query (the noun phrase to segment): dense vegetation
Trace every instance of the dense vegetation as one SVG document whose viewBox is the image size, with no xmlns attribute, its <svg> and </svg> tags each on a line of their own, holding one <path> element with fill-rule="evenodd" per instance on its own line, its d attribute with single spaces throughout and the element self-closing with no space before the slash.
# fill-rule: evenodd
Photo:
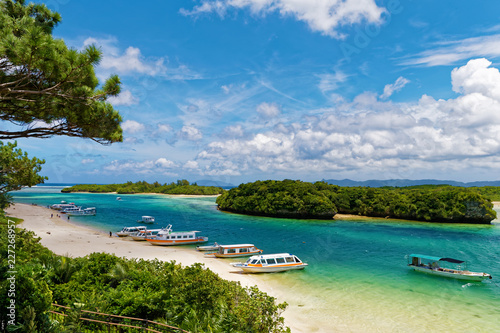
<svg viewBox="0 0 500 333">
<path fill-rule="evenodd" d="M 337 210 L 334 204 L 328 196 L 330 191 L 324 189 L 331 186 L 320 182 L 314 184 L 305 182 L 288 180 L 282 181 L 269 181 L 257 181 L 253 183 L 243 184 L 226 192 L 217 198 L 216 202 L 221 210 L 229 211 L 253 215 L 274 216 L 301 218 L 321 218 L 330 219 L 335 214 Z"/>
<path fill-rule="evenodd" d="M 42 246 L 32 232 L 21 229 L 15 229 L 16 248 L 15 253 L 15 296 L 8 296 L 12 268 L 9 268 L 7 242 L 9 234 L 5 216 L 0 216 L 0 321 L 6 324 L 8 320 L 7 315 L 10 299 L 16 299 L 16 327 L 18 332 L 45 332 L 80 331 L 67 329 L 75 322 L 56 323 L 49 318 L 47 312 L 52 302 L 72 307 L 76 304 L 86 310 L 148 319 L 166 323 L 193 332 L 285 332 L 290 331 L 283 326 L 283 319 L 280 315 L 287 304 L 276 304 L 275 299 L 255 288 L 244 288 L 238 283 L 224 280 L 211 271 L 198 264 L 184 268 L 174 262 L 135 260 L 129 260 L 102 253 L 95 253 L 83 258 L 73 258 L 58 256 Z"/>
<path fill-rule="evenodd" d="M 192 195 L 214 195 L 221 194 L 225 191 L 221 187 L 207 186 L 199 186 L 195 183 L 191 184 L 186 180 L 178 180 L 176 183 L 164 184 L 163 185 L 157 182 L 150 184 L 144 181 L 141 181 L 134 183 L 130 181 L 123 184 L 108 184 L 104 185 L 86 184 L 77 185 L 61 190 L 65 193 L 78 192 L 107 193 L 115 192 L 119 194 L 150 193 L 177 194 Z"/>
<path fill-rule="evenodd" d="M 278 181 L 267 180 L 244 184 L 230 190 L 218 197 L 216 202 L 221 210 L 247 214 L 282 217 L 309 218 L 332 218 L 336 213 L 351 214 L 378 217 L 385 217 L 433 222 L 477 223 L 490 223 L 496 216 L 492 203 L 475 189 L 436 185 L 399 188 L 390 187 L 380 188 L 358 187 L 340 187 L 322 182 L 310 183 L 290 180 Z"/>
<path fill-rule="evenodd" d="M 485 186 L 481 187 L 474 187 L 470 189 L 473 189 L 485 197 L 492 201 L 500 201 L 500 187 L 494 186 Z"/>
</svg>

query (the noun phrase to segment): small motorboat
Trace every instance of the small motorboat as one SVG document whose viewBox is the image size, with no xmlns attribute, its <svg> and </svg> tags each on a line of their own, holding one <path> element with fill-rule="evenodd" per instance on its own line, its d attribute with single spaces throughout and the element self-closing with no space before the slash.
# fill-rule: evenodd
<svg viewBox="0 0 500 333">
<path fill-rule="evenodd" d="M 234 244 L 232 245 L 220 245 L 216 252 L 208 253 L 204 255 L 210 256 L 212 255 L 218 258 L 229 258 L 242 257 L 249 256 L 262 253 L 263 251 L 257 248 L 252 244 Z"/>
<path fill-rule="evenodd" d="M 156 236 L 156 234 L 162 229 L 151 229 L 149 230 L 141 230 L 131 234 L 130 237 L 135 241 L 146 241 L 146 237 L 151 237 Z"/>
<path fill-rule="evenodd" d="M 215 243 L 211 245 L 199 246 L 196 247 L 196 250 L 201 251 L 215 251 L 219 249 L 220 245 L 216 242 L 213 242 Z"/>
<path fill-rule="evenodd" d="M 120 231 L 115 233 L 119 237 L 126 237 L 136 233 L 140 231 L 145 231 L 148 229 L 144 226 L 137 226 L 135 227 L 125 227 Z"/>
<path fill-rule="evenodd" d="M 142 216 L 142 219 L 137 221 L 139 223 L 149 224 L 153 224 L 155 222 L 155 218 L 152 216 Z"/>
<path fill-rule="evenodd" d="M 492 275 L 481 272 L 472 272 L 467 269 L 467 264 L 465 261 L 451 258 L 428 256 L 429 255 L 411 254 L 408 258 L 409 261 L 408 266 L 412 268 L 416 271 L 439 276 L 463 280 L 476 281 L 481 281 L 485 279 L 492 279 Z"/>
<path fill-rule="evenodd" d="M 186 245 L 190 244 L 203 243 L 208 241 L 208 237 L 199 236 L 196 234 L 201 231 L 182 231 L 176 232 L 172 231 L 172 225 L 168 225 L 167 227 L 158 232 L 157 236 L 146 237 L 146 241 L 153 245 L 167 246 L 180 245 Z"/>
<path fill-rule="evenodd" d="M 232 263 L 231 265 L 238 268 L 242 269 L 245 273 L 264 273 L 281 272 L 291 270 L 300 270 L 305 268 L 308 264 L 301 261 L 297 256 L 287 253 L 282 253 L 278 254 L 256 255 L 251 257 L 244 263 Z"/>
</svg>

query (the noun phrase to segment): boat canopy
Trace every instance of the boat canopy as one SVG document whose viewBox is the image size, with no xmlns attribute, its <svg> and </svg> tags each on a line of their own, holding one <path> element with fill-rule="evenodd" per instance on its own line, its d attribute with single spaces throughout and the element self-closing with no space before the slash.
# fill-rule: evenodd
<svg viewBox="0 0 500 333">
<path fill-rule="evenodd" d="M 415 254 L 411 254 L 410 257 L 416 257 L 433 261 L 444 261 L 457 264 L 464 263 L 464 261 L 456 259 L 451 258 L 439 257 L 425 255 Z"/>
</svg>

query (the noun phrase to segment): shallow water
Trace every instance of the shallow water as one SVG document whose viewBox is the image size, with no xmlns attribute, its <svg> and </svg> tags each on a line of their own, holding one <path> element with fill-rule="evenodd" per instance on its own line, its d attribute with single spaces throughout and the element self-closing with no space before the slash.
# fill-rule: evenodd
<svg viewBox="0 0 500 333">
<path fill-rule="evenodd" d="M 158 195 L 119 195 L 122 200 L 118 202 L 116 194 L 62 194 L 59 187 L 41 186 L 13 193 L 15 202 L 32 203 L 44 206 L 65 200 L 86 207 L 97 207 L 97 215 L 93 217 L 72 217 L 72 220 L 106 232 L 119 230 L 123 227 L 136 225 L 143 214 L 156 217 L 156 224 L 147 226 L 153 228 L 173 224 L 173 230 L 199 230 L 212 242 L 227 243 L 253 243 L 266 253 L 287 252 L 295 254 L 310 265 L 305 270 L 277 274 L 259 275 L 259 278 L 288 291 L 285 298 L 296 315 L 308 317 L 309 331 L 332 326 L 331 331 L 362 332 L 499 332 L 500 323 L 500 224 L 484 225 L 457 225 L 385 220 L 353 221 L 329 221 L 278 219 L 230 214 L 218 211 L 213 197 L 184 198 Z M 468 260 L 470 270 L 489 272 L 494 279 L 478 283 L 430 276 L 408 270 L 405 255 L 417 253 Z"/>
</svg>

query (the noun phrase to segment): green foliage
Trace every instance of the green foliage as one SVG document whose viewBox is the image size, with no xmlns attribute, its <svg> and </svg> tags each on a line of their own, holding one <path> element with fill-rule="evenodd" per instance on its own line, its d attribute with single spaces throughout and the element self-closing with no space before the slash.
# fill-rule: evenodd
<svg viewBox="0 0 500 333">
<path fill-rule="evenodd" d="M 79 331 L 78 311 L 86 310 L 147 319 L 161 322 L 193 332 L 289 332 L 288 328 L 284 327 L 282 314 L 287 304 L 276 304 L 276 300 L 254 287 L 245 289 L 237 282 L 231 282 L 223 279 L 199 263 L 185 268 L 174 262 L 151 261 L 119 258 L 111 254 L 95 253 L 83 258 L 73 258 L 57 256 L 39 244 L 39 238 L 34 238 L 32 233 L 17 228 L 16 261 L 16 287 L 19 294 L 16 299 L 20 302 L 16 310 L 19 313 L 17 327 L 20 332 L 44 332 Z M 5 319 L 7 302 L 7 270 L 6 225 L 5 217 L 2 217 L 0 240 L 2 257 L 0 264 L 0 320 Z M 47 314 L 51 303 L 55 303 L 78 308 L 60 325 L 51 321 Z"/>
<path fill-rule="evenodd" d="M 434 222 L 475 223 L 490 223 L 496 216 L 491 201 L 483 196 L 477 188 L 464 188 L 448 186 L 420 186 L 401 188 L 388 187 L 382 188 L 356 187 L 341 187 L 320 182 L 312 184 L 298 181 L 286 180 L 282 181 L 258 181 L 253 183 L 243 184 L 236 188 L 230 190 L 217 198 L 218 209 L 247 214 L 301 218 L 331 218 L 335 213 L 352 214 L 377 217 L 386 217 Z"/>
<path fill-rule="evenodd" d="M 122 184 L 108 184 L 104 185 L 86 184 L 76 185 L 62 190 L 63 193 L 80 192 L 103 193 L 110 193 L 115 192 L 119 194 L 150 193 L 177 194 L 190 195 L 217 195 L 226 192 L 221 187 L 207 186 L 199 186 L 195 184 L 191 184 L 186 180 L 178 180 L 177 183 L 173 183 L 161 185 L 161 184 L 157 182 L 150 184 L 144 181 L 140 181 L 135 183 L 129 181 L 129 182 Z"/>
<path fill-rule="evenodd" d="M 35 158 L 30 159 L 27 154 L 22 152 L 21 149 L 16 149 L 17 143 L 10 143 L 4 144 L 0 140 L 0 209 L 4 209 L 9 203 L 9 199 L 7 192 L 20 189 L 24 186 L 31 186 L 41 183 L 48 178 L 37 175 L 41 170 L 41 166 L 46 161 Z"/>
<path fill-rule="evenodd" d="M 328 198 L 329 190 L 329 185 L 320 182 L 313 184 L 305 182 L 289 180 L 280 181 L 269 180 L 265 181 L 258 181 L 251 183 L 243 184 L 226 192 L 217 198 L 216 202 L 221 210 L 257 215 L 302 218 L 332 218 L 335 214 L 337 210 L 336 205 Z"/>
<path fill-rule="evenodd" d="M 118 95 L 120 91 L 120 79 L 116 76 L 111 76 L 99 89 L 99 82 L 94 72 L 94 66 L 100 62 L 101 51 L 91 44 L 82 51 L 67 48 L 63 40 L 53 38 L 52 30 L 61 20 L 59 14 L 52 12 L 44 5 L 28 3 L 24 1 L 0 0 L 0 120 L 7 121 L 19 126 L 18 130 L 0 130 L 0 139 L 10 139 L 22 137 L 49 137 L 55 135 L 64 135 L 90 138 L 101 143 L 109 143 L 122 141 L 121 117 L 117 111 L 106 101 L 108 97 Z"/>
<path fill-rule="evenodd" d="M 485 197 L 492 201 L 500 201 L 500 187 L 492 186 L 485 186 L 483 187 L 475 187 L 471 188 L 473 189 Z"/>
</svg>

